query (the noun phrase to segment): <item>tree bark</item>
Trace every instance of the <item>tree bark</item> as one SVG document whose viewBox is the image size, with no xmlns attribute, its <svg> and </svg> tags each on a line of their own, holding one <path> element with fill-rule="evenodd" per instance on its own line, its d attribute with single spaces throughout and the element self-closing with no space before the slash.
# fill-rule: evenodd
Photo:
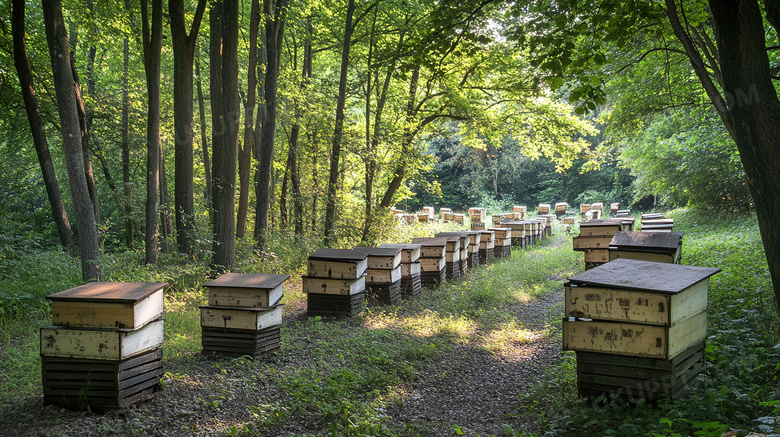
<svg viewBox="0 0 780 437">
<path fill-rule="evenodd" d="M 53 219 L 57 228 L 61 244 L 67 251 L 76 251 L 74 236 L 62 198 L 51 157 L 44 127 L 34 90 L 33 78 L 26 47 L 25 24 L 25 0 L 14 0 L 12 8 L 12 32 L 14 48 L 14 59 L 18 77 L 36 151 L 52 213 Z"/>
<path fill-rule="evenodd" d="M 174 87 L 174 112 L 175 156 L 174 197 L 176 232 L 178 248 L 181 253 L 192 254 L 193 248 L 190 234 L 194 229 L 194 194 L 193 107 L 193 65 L 197 38 L 207 2 L 203 0 L 199 0 L 196 9 L 189 34 L 186 29 L 184 0 L 168 0 L 174 63 L 173 83 Z"/>
<path fill-rule="evenodd" d="M 98 237 L 93 205 L 90 198 L 84 171 L 84 161 L 81 140 L 81 133 L 77 111 L 75 82 L 72 73 L 68 45 L 68 38 L 62 14 L 62 6 L 60 0 L 43 0 L 43 13 L 55 87 L 57 104 L 68 172 L 70 188 L 79 231 L 79 244 L 82 267 L 82 276 L 85 280 L 99 278 L 99 269 L 96 263 L 100 255 Z"/>
<path fill-rule="evenodd" d="M 146 75 L 148 106 L 146 143 L 147 155 L 146 207 L 145 214 L 146 223 L 145 238 L 146 255 L 145 260 L 147 264 L 156 265 L 159 251 L 157 239 L 158 235 L 159 188 L 160 174 L 159 169 L 161 144 L 160 139 L 160 62 L 162 42 L 162 19 L 163 5 L 162 0 L 152 0 L 152 7 L 151 24 L 149 14 L 149 0 L 141 0 L 143 32 L 144 63 Z"/>
<path fill-rule="evenodd" d="M 221 77 L 223 120 L 223 134 L 218 148 L 215 141 L 213 151 L 214 169 L 213 200 L 215 209 L 214 222 L 215 234 L 213 264 L 218 270 L 225 271 L 232 269 L 235 263 L 235 212 L 234 201 L 235 191 L 239 121 L 238 74 L 237 50 L 238 46 L 238 0 L 223 0 L 222 5 L 222 42 Z"/>
<path fill-rule="evenodd" d="M 212 189 L 211 167 L 209 151 L 209 144 L 206 126 L 205 105 L 205 101 L 202 86 L 200 64 L 199 60 L 195 63 L 197 95 L 198 103 L 201 141 L 202 149 L 202 157 L 204 170 L 204 174 L 206 186 L 204 196 L 208 211 L 208 215 L 211 223 L 213 214 L 211 197 Z"/>
<path fill-rule="evenodd" d="M 123 46 L 122 113 L 122 142 L 121 146 L 122 152 L 123 187 L 124 203 L 125 227 L 125 243 L 128 248 L 132 247 L 133 241 L 133 226 L 131 217 L 132 213 L 132 187 L 130 183 L 130 140 L 129 117 L 129 38 L 125 37 Z M 125 8 L 130 14 L 131 8 L 131 4 L 130 0 L 125 0 Z"/>
<path fill-rule="evenodd" d="M 342 136 L 343 132 L 344 112 L 346 100 L 346 86 L 349 62 L 349 55 L 353 30 L 352 18 L 355 8 L 355 0 L 349 0 L 346 14 L 342 53 L 341 66 L 334 132 L 331 150 L 330 166 L 326 204 L 326 209 L 323 240 L 325 246 L 329 247 L 333 240 L 336 206 L 336 199 Z"/>
<path fill-rule="evenodd" d="M 265 244 L 265 239 L 268 227 L 271 196 L 271 181 L 276 129 L 275 127 L 278 105 L 277 92 L 281 50 L 286 19 L 287 0 L 264 0 L 264 14 L 266 18 L 265 29 L 265 44 L 266 72 L 264 76 L 264 91 L 265 101 L 264 108 L 259 115 L 263 115 L 261 137 L 257 155 L 258 165 L 256 181 L 256 222 L 254 236 L 257 248 L 262 250 Z"/>
<path fill-rule="evenodd" d="M 775 222 L 780 214 L 780 132 L 777 128 L 780 124 L 780 101 L 771 80 L 769 62 L 760 7 L 756 0 L 710 0 L 710 8 L 713 15 L 716 39 L 721 57 L 721 62 L 727 106 L 718 109 L 722 117 L 728 118 L 732 127 L 730 131 L 737 145 L 755 205 L 762 239 L 773 284 L 776 304 L 780 307 L 780 230 Z"/>
<path fill-rule="evenodd" d="M 257 80 L 256 70 L 257 66 L 257 46 L 260 18 L 260 11 L 259 0 L 252 0 L 250 15 L 249 44 L 249 50 L 247 72 L 247 93 L 244 108 L 244 137 L 243 146 L 240 150 L 238 159 L 239 175 L 239 201 L 237 214 L 236 235 L 238 239 L 246 237 L 247 218 L 248 212 L 252 157 L 252 151 L 254 147 L 254 138 L 255 134 L 253 125 L 254 113 L 254 108 L 256 104 Z"/>
</svg>

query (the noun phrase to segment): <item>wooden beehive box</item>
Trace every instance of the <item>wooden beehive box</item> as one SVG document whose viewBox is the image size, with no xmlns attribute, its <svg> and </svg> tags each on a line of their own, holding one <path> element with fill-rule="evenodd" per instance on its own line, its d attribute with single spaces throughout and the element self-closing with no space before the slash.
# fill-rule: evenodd
<svg viewBox="0 0 780 437">
<path fill-rule="evenodd" d="M 275 327 L 282 324 L 282 306 L 278 305 L 271 308 L 247 308 L 231 307 L 209 306 L 201 306 L 201 326 L 211 328 L 220 328 L 242 330 L 258 330 Z"/>
<path fill-rule="evenodd" d="M 136 329 L 162 317 L 164 301 L 163 290 L 167 283 L 109 282 L 93 282 L 46 296 L 51 303 L 52 309 L 51 323 L 58 326 L 79 327 Z"/>
<path fill-rule="evenodd" d="M 401 243 L 401 244 L 386 243 L 378 246 L 382 248 L 387 247 L 392 248 L 396 248 L 396 247 L 401 249 L 401 263 L 406 264 L 411 263 L 416 261 L 420 258 L 422 247 L 420 244 L 416 244 L 412 243 L 406 244 Z"/>
<path fill-rule="evenodd" d="M 388 284 L 400 281 L 402 276 L 402 268 L 399 262 L 399 265 L 393 269 L 377 268 L 368 268 L 366 272 L 366 284 Z"/>
<path fill-rule="evenodd" d="M 616 215 L 618 217 L 627 217 L 631 215 L 630 210 L 617 210 Z"/>
<path fill-rule="evenodd" d="M 204 284 L 207 290 L 208 298 L 208 305 L 212 306 L 258 308 L 269 308 L 277 304 L 284 295 L 283 284 L 291 276 L 284 274 L 262 274 L 240 273 L 227 273 L 208 283 Z"/>
<path fill-rule="evenodd" d="M 417 220 L 417 216 L 413 214 L 403 214 L 402 216 L 402 220 L 407 224 L 414 224 Z"/>
<path fill-rule="evenodd" d="M 463 223 L 465 220 L 465 215 L 463 214 L 453 214 L 453 220 L 458 223 Z"/>
<path fill-rule="evenodd" d="M 718 268 L 688 266 L 635 260 L 618 259 L 571 277 L 566 285 L 564 332 L 564 350 L 570 350 L 654 358 L 668 360 L 704 340 L 706 333 L 706 318 L 708 278 L 719 272 Z"/>
<path fill-rule="evenodd" d="M 663 219 L 642 219 L 641 224 L 640 230 L 643 231 L 666 232 L 673 232 L 674 219 Z"/>
<path fill-rule="evenodd" d="M 479 249 L 482 250 L 493 249 L 495 246 L 495 233 L 489 230 L 480 231 L 482 235 L 481 237 Z"/>
<path fill-rule="evenodd" d="M 617 232 L 624 230 L 624 225 L 622 219 L 604 219 L 600 220 L 593 220 L 580 223 L 580 237 L 607 237 L 611 238 Z"/>
<path fill-rule="evenodd" d="M 420 258 L 427 258 L 440 259 L 444 260 L 447 246 L 447 238 L 425 237 L 416 237 L 418 238 L 413 238 L 412 243 L 421 245 L 421 251 Z"/>
<path fill-rule="evenodd" d="M 502 221 L 503 216 L 501 215 L 493 215 L 491 218 L 491 222 L 495 225 L 499 225 Z"/>
<path fill-rule="evenodd" d="M 610 206 L 610 214 L 614 216 L 615 215 L 616 215 L 619 210 L 619 203 L 611 203 Z"/>
<path fill-rule="evenodd" d="M 421 209 L 423 209 L 423 212 L 429 216 L 429 218 L 433 219 L 435 216 L 435 208 L 431 206 L 425 206 Z"/>
<path fill-rule="evenodd" d="M 683 233 L 679 232 L 617 232 L 610 243 L 610 260 L 623 258 L 657 262 L 674 263 L 679 263 L 682 252 L 682 243 Z"/>
<path fill-rule="evenodd" d="M 359 247 L 355 249 L 364 249 L 368 251 L 367 263 L 367 269 L 387 269 L 391 270 L 399 266 L 402 261 L 402 247 L 383 246 L 381 247 Z"/>
<path fill-rule="evenodd" d="M 580 213 L 583 214 L 591 210 L 592 207 L 591 204 L 581 204 L 580 207 Z"/>
<path fill-rule="evenodd" d="M 541 214 L 547 214 L 549 213 L 551 209 L 551 205 L 550 204 L 540 203 L 537 208 L 538 213 Z"/>
<path fill-rule="evenodd" d="M 562 215 L 566 213 L 566 208 L 567 210 L 568 204 L 565 202 L 558 202 L 560 203 L 555 203 L 555 214 L 560 215 Z"/>
<path fill-rule="evenodd" d="M 473 230 L 471 231 L 466 231 L 469 237 L 469 245 L 468 247 L 469 253 L 473 253 L 478 252 L 482 238 L 482 233 L 478 230 Z"/>
<path fill-rule="evenodd" d="M 591 206 L 591 210 L 597 210 L 602 212 L 603 214 L 603 204 L 602 202 L 598 202 L 596 203 L 592 203 Z"/>
<path fill-rule="evenodd" d="M 474 230 L 483 230 L 487 227 L 486 226 L 484 222 L 472 222 L 471 225 L 471 229 Z"/>
<path fill-rule="evenodd" d="M 366 271 L 368 264 L 368 249 L 334 249 L 324 248 L 317 250 L 309 256 L 308 263 L 308 276 L 313 277 L 336 279 L 356 279 L 362 276 Z"/>
<path fill-rule="evenodd" d="M 92 359 L 103 360 L 123 360 L 133 356 L 163 346 L 163 323 L 162 318 L 148 323 L 139 329 L 107 328 L 72 328 L 60 326 L 48 326 L 40 328 L 40 352 L 42 356 Z"/>
<path fill-rule="evenodd" d="M 494 238 L 497 240 L 502 240 L 513 237 L 512 236 L 512 228 L 508 227 L 493 227 L 495 228 L 491 228 L 487 229 L 494 232 Z"/>
<path fill-rule="evenodd" d="M 427 213 L 419 213 L 418 215 L 417 213 L 418 221 L 422 223 L 427 222 L 429 221 L 430 217 Z"/>
<path fill-rule="evenodd" d="M 469 246 L 471 245 L 471 241 L 470 236 L 468 231 L 464 231 L 460 232 L 441 232 L 436 234 L 436 237 L 455 237 L 459 238 L 460 242 L 460 248 L 461 260 L 469 253 Z"/>
<path fill-rule="evenodd" d="M 306 276 L 302 276 L 302 288 L 304 293 L 339 295 L 351 296 L 365 291 L 366 276 L 364 275 L 356 279 L 332 279 Z"/>
</svg>

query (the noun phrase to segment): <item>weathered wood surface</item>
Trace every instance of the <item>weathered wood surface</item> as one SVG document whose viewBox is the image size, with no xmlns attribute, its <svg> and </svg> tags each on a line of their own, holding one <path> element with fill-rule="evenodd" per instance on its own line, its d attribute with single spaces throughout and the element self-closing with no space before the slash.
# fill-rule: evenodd
<svg viewBox="0 0 780 437">
<path fill-rule="evenodd" d="M 679 293 L 721 271 L 719 268 L 681 265 L 677 264 L 657 263 L 637 260 L 617 259 L 601 266 L 570 277 L 569 281 L 574 284 L 650 291 L 671 294 Z"/>
<path fill-rule="evenodd" d="M 346 317 L 358 314 L 364 310 L 366 299 L 366 291 L 348 296 L 329 295 L 312 293 L 307 295 L 307 314 L 310 316 L 319 316 Z"/>
<path fill-rule="evenodd" d="M 324 260 L 326 261 L 331 260 L 345 262 L 351 262 L 356 263 L 366 259 L 368 255 L 368 249 L 341 249 L 321 248 L 309 255 L 309 260 Z"/>
<path fill-rule="evenodd" d="M 418 238 L 413 238 L 412 243 L 419 244 L 421 245 L 421 258 L 443 258 L 446 251 L 447 239 L 443 237 L 439 238 L 433 237 L 416 237 Z"/>
<path fill-rule="evenodd" d="M 632 290 L 565 283 L 565 316 L 571 317 L 609 321 L 617 321 L 670 326 L 676 325 L 686 319 L 706 310 L 708 305 L 708 281 L 701 281 L 692 285 L 682 292 L 674 294 L 659 293 L 642 290 Z"/>
<path fill-rule="evenodd" d="M 493 231 L 496 240 L 500 239 L 511 238 L 512 234 L 512 228 L 508 227 L 495 227 L 487 229 L 489 231 Z"/>
<path fill-rule="evenodd" d="M 364 275 L 356 279 L 333 279 L 302 276 L 302 287 L 304 293 L 326 294 L 337 295 L 352 295 L 364 292 L 366 277 Z"/>
<path fill-rule="evenodd" d="M 277 350 L 281 347 L 281 331 L 279 325 L 259 330 L 228 329 L 222 328 L 203 327 L 202 332 L 202 343 L 203 353 L 217 353 L 221 355 L 232 356 L 259 356 Z"/>
<path fill-rule="evenodd" d="M 636 232 L 632 231 L 630 232 L 619 232 L 614 235 L 610 243 L 610 247 L 614 247 L 621 250 L 632 251 L 630 250 L 641 251 L 658 251 L 666 253 L 673 253 L 678 250 L 681 244 L 684 233 L 680 232 L 660 233 Z"/>
<path fill-rule="evenodd" d="M 162 349 L 158 348 L 124 360 L 97 360 L 41 356 L 44 405 L 56 405 L 77 410 L 106 411 L 121 410 L 135 403 L 147 400 L 160 388 L 160 378 L 163 374 Z"/>
<path fill-rule="evenodd" d="M 400 264 L 398 266 L 392 269 L 375 269 L 369 268 L 366 272 L 366 285 L 367 289 L 371 284 L 381 284 L 394 283 L 400 281 L 402 274 L 402 268 Z"/>
<path fill-rule="evenodd" d="M 367 259 L 367 269 L 392 269 L 399 266 L 402 261 L 402 247 L 393 247 L 385 246 L 383 247 L 376 247 L 366 248 L 369 252 Z M 360 249 L 365 249 L 361 247 Z"/>
<path fill-rule="evenodd" d="M 587 249 L 609 249 L 613 236 L 576 236 L 572 238 L 573 244 L 573 250 L 577 251 Z"/>
<path fill-rule="evenodd" d="M 623 356 L 619 355 L 587 352 L 577 352 L 578 387 L 580 396 L 595 398 L 603 395 L 605 399 L 618 398 L 625 401 L 635 401 L 642 399 L 653 401 L 663 398 L 677 399 L 689 390 L 694 382 L 694 377 L 704 369 L 705 342 L 701 341 L 669 360 Z"/>
<path fill-rule="evenodd" d="M 163 289 L 168 283 L 124 282 L 91 282 L 86 284 L 52 294 L 45 297 L 52 302 L 69 301 L 77 301 L 129 303 L 136 303 Z"/>
<path fill-rule="evenodd" d="M 282 321 L 282 308 L 280 304 L 275 307 L 270 309 L 225 307 L 201 306 L 201 327 L 208 327 L 245 330 L 259 330 L 276 326 L 281 325 Z"/>
<path fill-rule="evenodd" d="M 402 249 L 401 263 L 410 263 L 416 261 L 420 257 L 422 245 L 418 244 L 411 243 L 405 244 L 397 244 L 387 243 L 379 246 L 380 247 L 397 247 Z"/>
<path fill-rule="evenodd" d="M 265 274 L 243 273 L 227 273 L 222 275 L 218 278 L 205 284 L 204 287 L 208 288 L 212 287 L 229 288 L 262 289 L 268 290 L 276 288 L 290 278 L 290 275 L 284 274 Z"/>
<path fill-rule="evenodd" d="M 260 288 L 226 287 L 210 287 L 207 289 L 208 299 L 208 305 L 215 306 L 252 308 L 269 308 L 277 304 L 284 297 L 284 285 L 281 283 L 272 289 Z"/>
<path fill-rule="evenodd" d="M 614 354 L 664 359 L 668 359 L 673 357 L 695 344 L 704 340 L 706 336 L 706 311 L 685 319 L 673 326 L 662 326 L 608 321 L 563 319 L 563 349 L 568 350 L 609 353 Z"/>
<path fill-rule="evenodd" d="M 162 318 L 147 324 L 139 329 L 83 328 L 69 328 L 58 326 L 49 326 L 40 328 L 40 349 L 41 355 L 52 357 L 63 357 L 110 360 L 122 360 L 159 347 L 163 345 L 163 323 Z"/>
</svg>

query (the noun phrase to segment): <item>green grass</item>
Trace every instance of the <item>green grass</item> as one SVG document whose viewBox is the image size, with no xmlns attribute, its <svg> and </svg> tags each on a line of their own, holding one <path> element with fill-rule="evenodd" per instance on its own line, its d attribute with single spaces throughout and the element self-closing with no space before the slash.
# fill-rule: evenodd
<svg viewBox="0 0 780 437">
<path fill-rule="evenodd" d="M 728 430 L 734 430 L 745 436 L 751 430 L 768 434 L 780 431 L 777 420 L 780 415 L 780 349 L 776 307 L 755 216 L 711 217 L 699 211 L 677 210 L 670 214 L 675 220 L 675 231 L 685 231 L 683 243 L 683 264 L 720 267 L 723 271 L 710 279 L 706 365 L 704 373 L 697 378 L 697 386 L 687 397 L 675 402 L 662 402 L 655 407 L 645 404 L 627 408 L 616 403 L 596 408 L 576 400 L 576 369 L 574 355 L 566 352 L 557 364 L 549 369 L 546 381 L 540 382 L 518 405 L 518 415 L 536 422 L 544 432 L 532 435 L 563 436 L 613 435 L 618 436 L 719 436 Z"/>
</svg>

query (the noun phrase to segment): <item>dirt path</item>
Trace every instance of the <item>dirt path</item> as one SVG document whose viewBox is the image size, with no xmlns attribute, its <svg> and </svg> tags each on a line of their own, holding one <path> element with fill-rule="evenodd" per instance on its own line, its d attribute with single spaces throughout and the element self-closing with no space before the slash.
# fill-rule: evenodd
<svg viewBox="0 0 780 437">
<path fill-rule="evenodd" d="M 507 417 L 520 396 L 542 377 L 544 370 L 554 356 L 560 353 L 560 343 L 545 337 L 542 331 L 551 311 L 561 302 L 563 295 L 561 291 L 513 308 L 519 322 L 534 333 L 530 342 L 513 344 L 510 348 L 499 354 L 490 353 L 479 345 L 458 346 L 431 365 L 410 388 L 412 394 L 402 406 L 389 412 L 391 416 L 397 423 L 422 422 L 430 431 L 431 436 L 455 436 L 453 425 L 458 425 L 466 436 L 501 434 L 501 425 L 510 423 Z"/>
</svg>

